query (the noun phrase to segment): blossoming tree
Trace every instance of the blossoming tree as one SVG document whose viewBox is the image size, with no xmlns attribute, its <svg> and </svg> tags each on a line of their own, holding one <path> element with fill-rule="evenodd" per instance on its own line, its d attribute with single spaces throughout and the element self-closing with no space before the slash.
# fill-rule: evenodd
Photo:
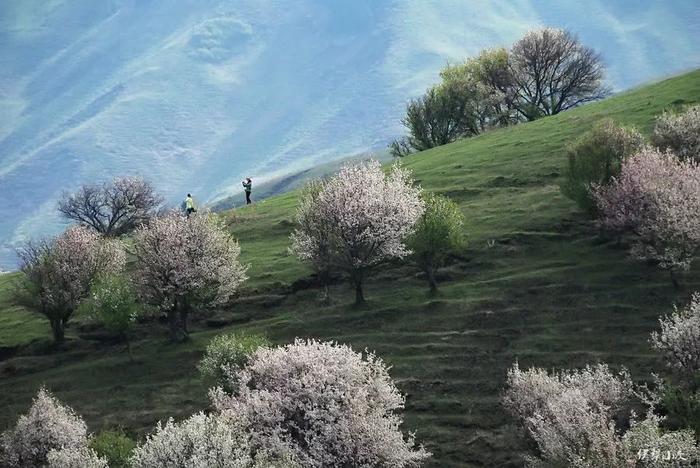
<svg viewBox="0 0 700 468">
<path fill-rule="evenodd" d="M 3 433 L 0 437 L 0 466 L 14 468 L 25 468 L 44 466 L 52 468 L 62 468 L 68 466 L 95 467 L 106 468 L 106 461 L 98 457 L 88 446 L 89 438 L 85 421 L 70 408 L 63 405 L 42 387 L 35 397 L 29 411 L 19 417 L 16 426 Z"/>
<path fill-rule="evenodd" d="M 212 391 L 214 406 L 223 414 L 235 415 L 248 421 L 253 451 L 263 451 L 277 457 L 289 457 L 300 466 L 309 467 L 344 466 L 376 466 L 413 467 L 421 465 L 430 455 L 421 447 L 415 449 L 413 435 L 405 439 L 400 429 L 402 419 L 398 411 L 403 409 L 405 400 L 393 383 L 383 362 L 372 353 L 361 355 L 347 346 L 326 342 L 296 340 L 293 344 L 275 348 L 258 348 L 236 377 L 237 391 L 232 395 L 219 388 Z"/>
<path fill-rule="evenodd" d="M 680 460 L 667 466 L 690 466 L 689 460 L 694 460 L 700 453 L 692 430 L 667 431 L 659 425 L 664 419 L 655 414 L 652 404 L 643 420 L 638 420 L 630 405 L 639 393 L 626 372 L 615 375 L 603 364 L 579 370 L 550 373 L 536 367 L 522 372 L 516 363 L 509 371 L 504 399 L 504 406 L 520 423 L 537 448 L 537 456 L 526 455 L 527 466 L 562 466 L 583 468 L 600 467 L 642 467 L 661 466 L 651 456 L 641 457 L 644 451 L 684 457 L 685 464 Z"/>
<path fill-rule="evenodd" d="M 662 149 L 669 149 L 673 151 L 680 157 L 684 159 L 693 159 L 700 162 L 700 105 L 696 105 L 679 114 L 665 113 L 657 119 L 655 127 L 652 136 L 652 141 L 654 145 Z"/>
<path fill-rule="evenodd" d="M 424 210 L 424 205 L 420 197 L 421 189 L 413 186 L 409 172 L 397 166 L 393 167 L 389 174 L 385 175 L 378 160 L 344 166 L 337 175 L 323 182 L 313 191 L 301 200 L 297 215 L 299 225 L 291 236 L 291 251 L 304 261 L 341 270 L 347 273 L 355 289 L 356 303 L 364 303 L 363 281 L 370 270 L 386 260 L 404 257 L 410 253 L 403 241 L 411 233 Z"/>
<path fill-rule="evenodd" d="M 92 281 L 100 275 L 119 272 L 123 269 L 125 262 L 125 253 L 119 241 L 105 238 L 87 227 L 73 226 L 53 240 L 35 243 L 29 242 L 19 252 L 22 263 L 21 270 L 25 275 L 21 278 L 18 299 L 26 305 L 47 317 L 50 322 L 55 343 L 64 341 L 65 327 L 82 300 L 88 295 Z"/>
<path fill-rule="evenodd" d="M 134 238 L 134 245 L 136 260 L 135 271 L 136 283 L 142 298 L 167 313 L 171 339 L 181 341 L 187 337 L 187 317 L 191 304 L 197 304 L 204 307 L 224 304 L 234 295 L 246 277 L 245 272 L 247 268 L 239 262 L 240 247 L 214 215 L 205 214 L 186 217 L 179 213 L 174 212 L 154 219 L 147 225 L 137 229 Z"/>
<path fill-rule="evenodd" d="M 663 268 L 669 270 L 676 286 L 674 272 L 689 269 L 700 242 L 700 168 L 696 162 L 680 160 L 672 153 L 646 148 L 624 162 L 619 176 L 610 185 L 594 187 L 593 192 L 601 217 L 600 222 L 603 227 L 615 231 L 631 231 L 635 236 L 632 252 L 637 258 L 654 260 Z"/>
</svg>

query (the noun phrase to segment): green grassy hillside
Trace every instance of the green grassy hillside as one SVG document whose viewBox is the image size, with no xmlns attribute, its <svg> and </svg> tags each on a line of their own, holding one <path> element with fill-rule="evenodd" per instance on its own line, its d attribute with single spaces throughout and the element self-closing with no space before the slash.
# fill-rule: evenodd
<svg viewBox="0 0 700 468">
<path fill-rule="evenodd" d="M 45 384 L 86 418 L 92 430 L 120 424 L 141 435 L 159 418 L 186 415 L 207 405 L 206 390 L 197 377 L 195 364 L 208 339 L 223 330 L 248 329 L 262 332 L 280 344 L 297 336 L 331 339 L 374 350 L 392 366 L 391 373 L 407 396 L 406 425 L 434 454 L 433 466 L 518 466 L 523 445 L 499 404 L 506 369 L 517 359 L 524 366 L 571 367 L 599 361 L 628 366 L 637 379 L 661 368 L 646 342 L 659 314 L 667 312 L 674 302 L 683 302 L 700 284 L 696 270 L 688 275 L 681 290 L 674 290 L 668 276 L 649 266 L 628 259 L 625 249 L 600 242 L 595 230 L 558 191 L 558 182 L 564 162 L 563 146 L 606 116 L 649 133 L 654 117 L 666 109 L 700 101 L 700 70 L 559 115 L 487 134 L 408 157 L 405 162 L 426 190 L 443 193 L 458 202 L 467 219 L 468 248 L 440 273 L 443 289 L 438 297 L 428 297 L 426 284 L 411 265 L 396 265 L 375 276 L 367 285 L 368 309 L 351 308 L 352 292 L 342 284 L 335 287 L 333 305 L 318 304 L 318 290 L 302 288 L 309 270 L 286 253 L 298 193 L 290 193 L 226 215 L 232 231 L 241 242 L 243 259 L 252 266 L 245 296 L 231 311 L 219 311 L 217 317 L 234 321 L 220 329 L 209 328 L 203 319 L 195 326 L 191 342 L 184 345 L 167 344 L 165 330 L 154 323 L 142 325 L 134 351 L 138 361 L 132 365 L 121 349 L 78 338 L 69 341 L 69 350 L 60 354 L 46 354 L 36 336 L 49 336 L 48 325 L 0 300 L 0 346 L 13 356 L 0 362 L 0 428 L 7 425 L 24 409 L 40 384 Z M 71 336 L 81 333 L 75 325 Z"/>
</svg>

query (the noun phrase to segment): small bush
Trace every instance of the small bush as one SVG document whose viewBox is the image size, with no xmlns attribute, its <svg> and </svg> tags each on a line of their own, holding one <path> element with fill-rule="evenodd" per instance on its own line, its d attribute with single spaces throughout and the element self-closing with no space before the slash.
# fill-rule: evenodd
<svg viewBox="0 0 700 468">
<path fill-rule="evenodd" d="M 700 105 L 696 105 L 679 114 L 665 113 L 658 118 L 652 136 L 652 140 L 653 144 L 663 150 L 669 149 L 683 159 L 694 159 L 700 162 Z"/>
<path fill-rule="evenodd" d="M 464 237 L 463 233 L 464 217 L 458 206 L 447 197 L 431 194 L 424 196 L 425 204 L 425 211 L 417 223 L 415 232 L 409 238 L 407 244 L 412 251 L 414 259 L 427 276 L 431 292 L 437 291 L 437 283 L 435 277 L 436 269 L 443 265 L 448 254 L 461 248 L 464 244 Z"/>
<path fill-rule="evenodd" d="M 217 385 L 224 387 L 228 390 L 232 390 L 235 385 L 231 380 L 237 370 L 241 368 L 247 363 L 249 356 L 259 348 L 269 346 L 270 342 L 264 336 L 239 333 L 233 333 L 215 336 L 207 346 L 205 353 L 198 366 L 199 371 L 204 379 L 212 381 Z"/>
<path fill-rule="evenodd" d="M 620 172 L 622 161 L 628 156 L 639 150 L 644 144 L 643 136 L 635 130 L 621 127 L 609 118 L 600 122 L 567 149 L 568 164 L 564 174 L 565 179 L 561 186 L 562 193 L 577 203 L 582 210 L 591 215 L 596 214 L 596 205 L 591 193 L 591 186 L 607 185 Z"/>
<path fill-rule="evenodd" d="M 696 435 L 700 436 L 700 392 L 690 390 L 686 385 L 681 385 L 665 384 L 661 398 L 661 404 L 667 415 L 667 420 L 668 426 L 675 428 L 690 428 L 694 430 Z"/>
<path fill-rule="evenodd" d="M 87 299 L 81 303 L 79 311 L 89 316 L 95 321 L 103 325 L 106 330 L 117 335 L 126 342 L 130 355 L 130 332 L 139 315 L 140 309 L 134 289 L 129 279 L 122 275 L 109 275 L 101 278 L 93 285 Z"/>
<path fill-rule="evenodd" d="M 110 468 L 126 468 L 130 467 L 129 460 L 137 443 L 120 430 L 110 430 L 102 432 L 91 440 L 90 447 L 100 456 L 104 457 L 108 462 Z"/>
</svg>

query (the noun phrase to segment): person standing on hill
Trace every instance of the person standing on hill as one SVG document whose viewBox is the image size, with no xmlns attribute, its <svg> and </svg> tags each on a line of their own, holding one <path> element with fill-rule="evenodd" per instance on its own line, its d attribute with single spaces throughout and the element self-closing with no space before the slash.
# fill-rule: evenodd
<svg viewBox="0 0 700 468">
<path fill-rule="evenodd" d="M 183 203 L 183 206 L 187 217 L 189 217 L 191 213 L 195 213 L 196 211 L 195 205 L 192 196 L 188 193 Z"/>
<path fill-rule="evenodd" d="M 246 178 L 246 180 L 242 182 L 243 187 L 244 187 L 246 198 L 246 204 L 251 204 L 251 198 L 250 198 L 252 190 L 252 181 L 250 178 Z"/>
</svg>

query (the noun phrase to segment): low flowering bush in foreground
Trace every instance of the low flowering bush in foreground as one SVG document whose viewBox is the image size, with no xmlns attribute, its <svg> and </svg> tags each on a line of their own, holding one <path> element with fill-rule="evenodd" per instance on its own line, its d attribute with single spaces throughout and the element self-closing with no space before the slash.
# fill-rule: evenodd
<svg viewBox="0 0 700 468">
<path fill-rule="evenodd" d="M 222 468 L 251 468 L 256 465 L 250 449 L 250 436 L 245 425 L 241 420 L 217 414 L 209 415 L 198 413 L 177 424 L 171 419 L 164 424 L 159 423 L 154 433 L 148 436 L 147 441 L 135 449 L 131 461 L 132 468 L 172 468 L 176 467 L 199 468 L 217 467 Z"/>
<path fill-rule="evenodd" d="M 221 413 L 241 416 L 249 423 L 252 450 L 261 451 L 280 457 L 288 457 L 305 467 L 352 466 L 381 467 L 417 467 L 431 455 L 421 447 L 415 448 L 413 435 L 405 439 L 400 429 L 402 419 L 399 412 L 404 406 L 404 398 L 393 383 L 383 362 L 372 353 L 361 355 L 347 346 L 326 342 L 296 340 L 293 344 L 275 348 L 259 348 L 238 375 L 238 391 L 231 396 L 219 388 L 212 391 L 213 404 Z"/>
<path fill-rule="evenodd" d="M 51 451 L 68 451 L 54 456 L 54 461 L 72 459 L 74 455 L 66 453 L 72 451 L 81 451 L 86 448 L 89 441 L 85 421 L 70 408 L 63 405 L 42 387 L 34 399 L 32 405 L 27 413 L 20 416 L 15 427 L 2 434 L 0 441 L 0 466 L 20 468 L 44 466 L 47 462 L 47 457 Z"/>
<path fill-rule="evenodd" d="M 77 448 L 74 447 L 57 450 L 52 450 L 47 457 L 47 468 L 109 468 L 108 464 L 106 459 L 98 456 L 95 451 L 87 447 L 81 447 Z"/>
</svg>

